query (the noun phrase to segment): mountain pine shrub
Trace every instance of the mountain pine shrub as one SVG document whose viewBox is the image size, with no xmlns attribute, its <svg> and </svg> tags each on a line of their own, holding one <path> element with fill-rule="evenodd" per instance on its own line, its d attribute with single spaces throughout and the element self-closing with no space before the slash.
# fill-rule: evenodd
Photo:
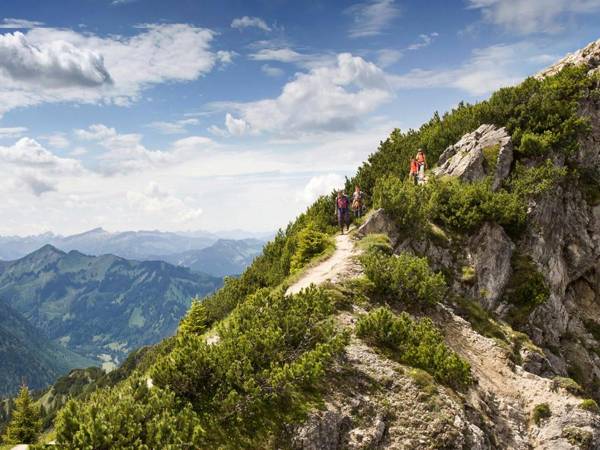
<svg viewBox="0 0 600 450">
<path fill-rule="evenodd" d="M 373 283 L 376 294 L 391 298 L 401 303 L 427 305 L 436 303 L 442 300 L 446 291 L 446 285 L 442 274 L 433 272 L 429 266 L 427 258 L 418 257 L 405 253 L 398 255 L 387 255 L 382 252 L 372 252 L 361 255 L 361 262 L 364 266 L 365 274 Z"/>
<path fill-rule="evenodd" d="M 396 315 L 386 307 L 380 307 L 359 318 L 356 327 L 357 335 L 371 344 L 386 350 L 401 363 L 422 369 L 428 372 L 439 382 L 456 387 L 466 386 L 472 382 L 469 364 L 448 348 L 441 333 L 429 318 L 414 320 L 405 312 Z"/>
</svg>

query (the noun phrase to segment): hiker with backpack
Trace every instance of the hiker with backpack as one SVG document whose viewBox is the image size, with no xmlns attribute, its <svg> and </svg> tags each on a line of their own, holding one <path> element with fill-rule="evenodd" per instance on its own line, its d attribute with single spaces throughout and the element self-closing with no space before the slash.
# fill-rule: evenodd
<svg viewBox="0 0 600 450">
<path fill-rule="evenodd" d="M 349 199 L 347 195 L 341 190 L 339 190 L 337 195 L 335 203 L 335 209 L 339 226 L 343 235 L 344 231 L 344 223 L 348 232 L 350 223 L 349 203 Z"/>
<path fill-rule="evenodd" d="M 409 174 L 410 178 L 416 186 L 418 183 L 418 166 L 417 162 L 415 158 L 410 159 L 410 170 Z"/>
<path fill-rule="evenodd" d="M 359 189 L 361 188 L 356 184 L 355 190 L 352 197 L 352 208 L 354 212 L 354 218 L 359 218 L 363 215 L 364 201 L 364 193 Z"/>
<path fill-rule="evenodd" d="M 425 171 L 427 168 L 427 163 L 425 154 L 423 150 L 419 149 L 416 156 L 417 170 L 417 178 L 418 184 L 423 184 L 425 181 Z"/>
</svg>

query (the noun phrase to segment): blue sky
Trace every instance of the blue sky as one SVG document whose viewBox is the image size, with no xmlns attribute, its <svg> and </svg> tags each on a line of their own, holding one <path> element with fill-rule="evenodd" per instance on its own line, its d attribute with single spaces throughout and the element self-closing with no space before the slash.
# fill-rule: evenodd
<svg viewBox="0 0 600 450">
<path fill-rule="evenodd" d="M 462 100 L 473 102 L 484 98 L 499 87 L 514 84 L 563 56 L 599 38 L 600 0 L 475 0 L 418 2 L 405 0 L 321 1 L 63 0 L 50 2 L 6 0 L 0 10 L 0 190 L 5 200 L 0 206 L 0 234 L 73 233 L 100 226 L 110 230 L 151 229 L 173 230 L 224 229 L 270 230 L 283 226 L 318 196 L 341 184 L 394 128 L 417 127 L 437 110 L 443 112 Z"/>
</svg>

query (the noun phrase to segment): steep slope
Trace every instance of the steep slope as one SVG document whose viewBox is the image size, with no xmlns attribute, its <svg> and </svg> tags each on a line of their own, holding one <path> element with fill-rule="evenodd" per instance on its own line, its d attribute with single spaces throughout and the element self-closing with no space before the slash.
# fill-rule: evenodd
<svg viewBox="0 0 600 450">
<path fill-rule="evenodd" d="M 26 382 L 31 389 L 40 389 L 52 383 L 61 375 L 76 367 L 85 367 L 95 364 L 92 360 L 76 354 L 53 342 L 8 305 L 1 303 L 2 312 L 0 316 L 0 397 L 5 397 L 16 393 L 21 383 Z"/>
<path fill-rule="evenodd" d="M 163 260 L 173 264 L 190 268 L 194 271 L 207 273 L 216 276 L 221 276 L 237 275 L 241 274 L 244 270 L 252 261 L 261 252 L 265 242 L 255 239 L 232 240 L 226 239 L 220 239 L 210 246 L 199 250 L 192 250 L 178 254 L 157 256 L 156 259 Z"/>
<path fill-rule="evenodd" d="M 199 448 L 286 448 L 313 449 L 383 448 L 422 449 L 600 449 L 600 409 L 592 397 L 598 397 L 598 244 L 600 236 L 596 211 L 600 200 L 600 142 L 597 125 L 600 119 L 600 80 L 596 70 L 595 44 L 577 67 L 566 65 L 554 74 L 527 79 L 520 85 L 499 90 L 489 100 L 473 105 L 462 104 L 443 116 L 436 115 L 418 130 L 394 130 L 350 181 L 367 191 L 375 209 L 361 230 L 357 249 L 348 238 L 337 237 L 339 246 L 332 258 L 308 270 L 293 263 L 318 255 L 334 230 L 331 213 L 332 196 L 323 196 L 276 237 L 240 277 L 228 280 L 223 289 L 191 308 L 176 336 L 149 365 L 110 390 L 95 393 L 88 399 L 68 403 L 57 419 L 57 442 L 70 447 L 119 448 L 141 442 L 155 448 L 186 444 Z M 418 148 L 425 148 L 430 162 L 438 161 L 438 168 L 423 187 L 399 178 Z M 304 288 L 312 281 L 322 286 Z"/>
<path fill-rule="evenodd" d="M 131 261 L 111 255 L 92 257 L 74 251 L 66 253 L 48 245 L 19 260 L 1 264 L 0 269 L 0 297 L 52 339 L 79 353 L 109 364 L 120 361 L 131 350 L 157 341 L 173 333 L 180 319 L 188 308 L 192 298 L 205 296 L 220 286 L 222 280 L 202 273 L 192 273 L 187 269 L 176 267 L 163 262 L 143 262 Z"/>
</svg>

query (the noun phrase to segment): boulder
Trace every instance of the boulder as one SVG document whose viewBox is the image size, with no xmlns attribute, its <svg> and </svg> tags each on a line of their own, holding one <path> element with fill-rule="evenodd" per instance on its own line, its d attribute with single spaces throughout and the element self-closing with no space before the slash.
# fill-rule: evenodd
<svg viewBox="0 0 600 450">
<path fill-rule="evenodd" d="M 348 428 L 351 421 L 350 417 L 333 410 L 327 410 L 314 413 L 309 418 L 302 426 L 297 429 L 292 440 L 292 447 L 299 450 L 336 450 L 340 448 L 343 432 Z"/>
<path fill-rule="evenodd" d="M 515 246 L 502 227 L 494 223 L 486 223 L 474 237 L 469 242 L 469 250 L 470 258 L 476 274 L 475 289 L 474 296 L 481 299 L 482 306 L 488 310 L 495 310 L 512 273 L 511 260 Z"/>
<path fill-rule="evenodd" d="M 396 226 L 394 222 L 387 214 L 383 208 L 380 208 L 368 216 L 364 224 L 359 227 L 358 232 L 359 236 L 363 237 L 369 234 L 387 234 L 393 247 L 397 245 L 399 238 L 399 234 Z"/>
<path fill-rule="evenodd" d="M 438 176 L 453 176 L 469 182 L 480 180 L 489 175 L 494 175 L 493 189 L 497 190 L 500 186 L 502 181 L 508 176 L 513 159 L 513 149 L 512 140 L 504 128 L 498 128 L 493 125 L 483 125 L 473 132 L 465 135 L 455 144 L 447 148 L 439 158 L 438 165 L 432 172 Z M 497 157 L 494 165 L 487 161 L 485 151 L 497 146 Z"/>
</svg>

